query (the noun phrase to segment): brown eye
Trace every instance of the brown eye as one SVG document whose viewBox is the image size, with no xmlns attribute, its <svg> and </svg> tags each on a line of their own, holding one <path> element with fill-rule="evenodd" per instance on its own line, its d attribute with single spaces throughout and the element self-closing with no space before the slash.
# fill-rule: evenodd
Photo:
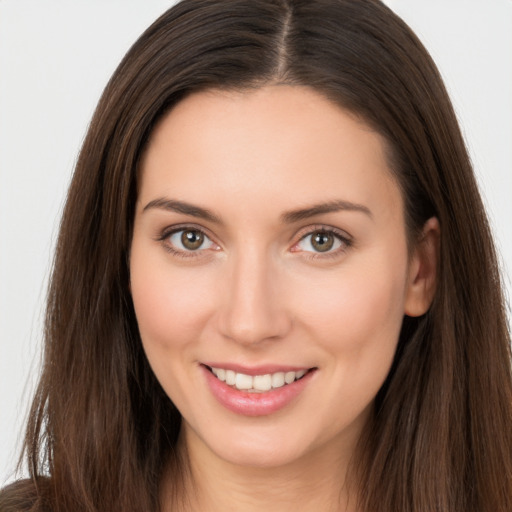
<svg viewBox="0 0 512 512">
<path fill-rule="evenodd" d="M 330 254 L 334 255 L 350 247 L 352 243 L 350 239 L 344 236 L 336 231 L 328 229 L 319 229 L 308 232 L 308 234 L 302 237 L 293 250 L 309 253 L 324 254 Z"/>
<path fill-rule="evenodd" d="M 188 250 L 196 250 L 200 248 L 204 242 L 205 238 L 204 234 L 202 232 L 195 230 L 183 230 L 181 236 L 181 242 L 184 248 Z"/>
<path fill-rule="evenodd" d="M 316 232 L 311 235 L 311 245 L 316 251 L 321 252 L 325 252 L 331 250 L 333 247 L 336 239 L 333 233 L 325 232 L 319 231 L 321 232 Z"/>
<path fill-rule="evenodd" d="M 165 249 L 169 252 L 177 256 L 188 257 L 198 257 L 205 253 L 203 251 L 220 250 L 219 246 L 214 243 L 201 229 L 192 227 L 188 228 L 178 229 L 170 233 L 164 233 L 160 239 L 163 243 Z"/>
</svg>

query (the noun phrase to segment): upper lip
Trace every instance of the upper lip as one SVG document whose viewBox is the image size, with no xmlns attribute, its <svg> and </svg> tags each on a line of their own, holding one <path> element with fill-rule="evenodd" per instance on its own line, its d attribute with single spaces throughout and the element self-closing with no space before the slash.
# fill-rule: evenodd
<svg viewBox="0 0 512 512">
<path fill-rule="evenodd" d="M 302 370 L 306 371 L 311 369 L 314 367 L 306 366 L 285 365 L 277 364 L 264 364 L 252 366 L 226 362 L 203 362 L 202 364 L 210 368 L 218 368 L 235 371 L 234 372 L 252 376 L 270 374 L 281 372 L 299 371 Z"/>
</svg>

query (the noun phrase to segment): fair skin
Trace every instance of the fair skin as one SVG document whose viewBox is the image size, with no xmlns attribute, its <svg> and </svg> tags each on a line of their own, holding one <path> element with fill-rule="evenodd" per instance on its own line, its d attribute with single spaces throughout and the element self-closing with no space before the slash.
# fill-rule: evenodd
<svg viewBox="0 0 512 512">
<path fill-rule="evenodd" d="M 401 192 L 387 165 L 383 138 L 373 130 L 314 91 L 304 87 L 270 86 L 247 92 L 208 91 L 194 94 L 177 105 L 156 128 L 143 159 L 130 260 L 132 295 L 145 352 L 159 382 L 184 417 L 179 446 L 189 461 L 190 509 L 205 511 L 354 511 L 354 501 L 343 482 L 358 438 L 369 416 L 373 400 L 386 377 L 394 356 L 403 315 L 419 316 L 429 308 L 435 286 L 435 257 L 439 228 L 435 218 L 426 223 L 422 241 L 408 251 Z M 211 371 L 218 372 L 222 380 L 229 370 L 242 375 L 235 385 L 221 381 Z M 297 380 L 283 385 L 282 376 L 293 371 Z M 248 376 L 251 390 L 237 389 Z"/>
</svg>

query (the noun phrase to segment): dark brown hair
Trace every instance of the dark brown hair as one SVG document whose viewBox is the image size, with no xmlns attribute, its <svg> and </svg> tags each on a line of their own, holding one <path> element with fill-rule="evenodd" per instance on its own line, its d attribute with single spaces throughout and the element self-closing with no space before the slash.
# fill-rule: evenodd
<svg viewBox="0 0 512 512">
<path fill-rule="evenodd" d="M 104 512 L 158 510 L 159 481 L 165 463 L 172 460 L 177 490 L 184 467 L 175 452 L 181 417 L 156 380 L 142 350 L 129 289 L 128 259 L 137 190 L 137 164 L 155 125 L 172 106 L 192 92 L 211 88 L 230 89 L 257 88 L 269 83 L 309 86 L 364 120 L 385 137 L 390 149 L 390 164 L 403 192 L 409 236 L 412 241 L 428 218 L 436 215 L 441 225 L 439 283 L 430 311 L 419 319 L 405 318 L 393 367 L 375 402 L 374 414 L 363 435 L 353 469 L 362 511 L 417 512 L 503 512 L 512 510 L 512 387 L 510 342 L 496 257 L 487 220 L 454 112 L 438 72 L 426 50 L 404 22 L 377 0 L 185 0 L 166 12 L 138 40 L 124 58 L 104 91 L 81 151 L 62 220 L 47 307 L 44 368 L 26 432 L 25 453 L 32 481 L 15 484 L 0 497 L 0 510 L 100 511 Z"/>
</svg>

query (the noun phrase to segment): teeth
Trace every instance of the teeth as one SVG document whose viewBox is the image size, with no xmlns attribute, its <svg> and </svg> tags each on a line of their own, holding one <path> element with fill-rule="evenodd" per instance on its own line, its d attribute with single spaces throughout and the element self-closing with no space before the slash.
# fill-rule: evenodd
<svg viewBox="0 0 512 512">
<path fill-rule="evenodd" d="M 270 374 L 265 374 L 267 375 L 258 376 L 254 376 L 252 380 L 253 380 L 253 383 L 252 388 L 253 388 L 259 391 L 267 391 L 271 389 L 272 389 L 272 379 Z"/>
<path fill-rule="evenodd" d="M 306 375 L 306 370 L 300 370 L 296 372 L 292 371 L 288 372 L 278 372 L 271 374 L 252 376 L 241 373 L 237 373 L 231 370 L 227 370 L 220 368 L 211 368 L 213 374 L 220 380 L 229 385 L 233 386 L 237 389 L 252 392 L 263 392 L 282 387 L 286 384 L 290 384 Z"/>
<path fill-rule="evenodd" d="M 252 389 L 253 387 L 253 379 L 251 376 L 240 373 L 237 373 L 236 376 L 235 387 L 240 390 L 245 390 Z"/>
<path fill-rule="evenodd" d="M 286 384 L 290 384 L 295 381 L 295 376 L 296 376 L 295 372 L 291 371 L 292 372 L 286 372 L 284 378 Z"/>
<path fill-rule="evenodd" d="M 234 371 L 230 370 L 226 370 L 225 381 L 228 385 L 235 385 L 236 379 L 236 374 Z"/>
<path fill-rule="evenodd" d="M 305 375 L 306 371 L 307 370 L 300 370 L 296 372 L 296 374 L 295 378 L 298 379 L 299 379 Z"/>
<path fill-rule="evenodd" d="M 285 376 L 284 372 L 280 372 L 273 374 L 271 378 L 271 383 L 273 388 L 277 388 L 282 387 L 285 383 Z"/>
</svg>

